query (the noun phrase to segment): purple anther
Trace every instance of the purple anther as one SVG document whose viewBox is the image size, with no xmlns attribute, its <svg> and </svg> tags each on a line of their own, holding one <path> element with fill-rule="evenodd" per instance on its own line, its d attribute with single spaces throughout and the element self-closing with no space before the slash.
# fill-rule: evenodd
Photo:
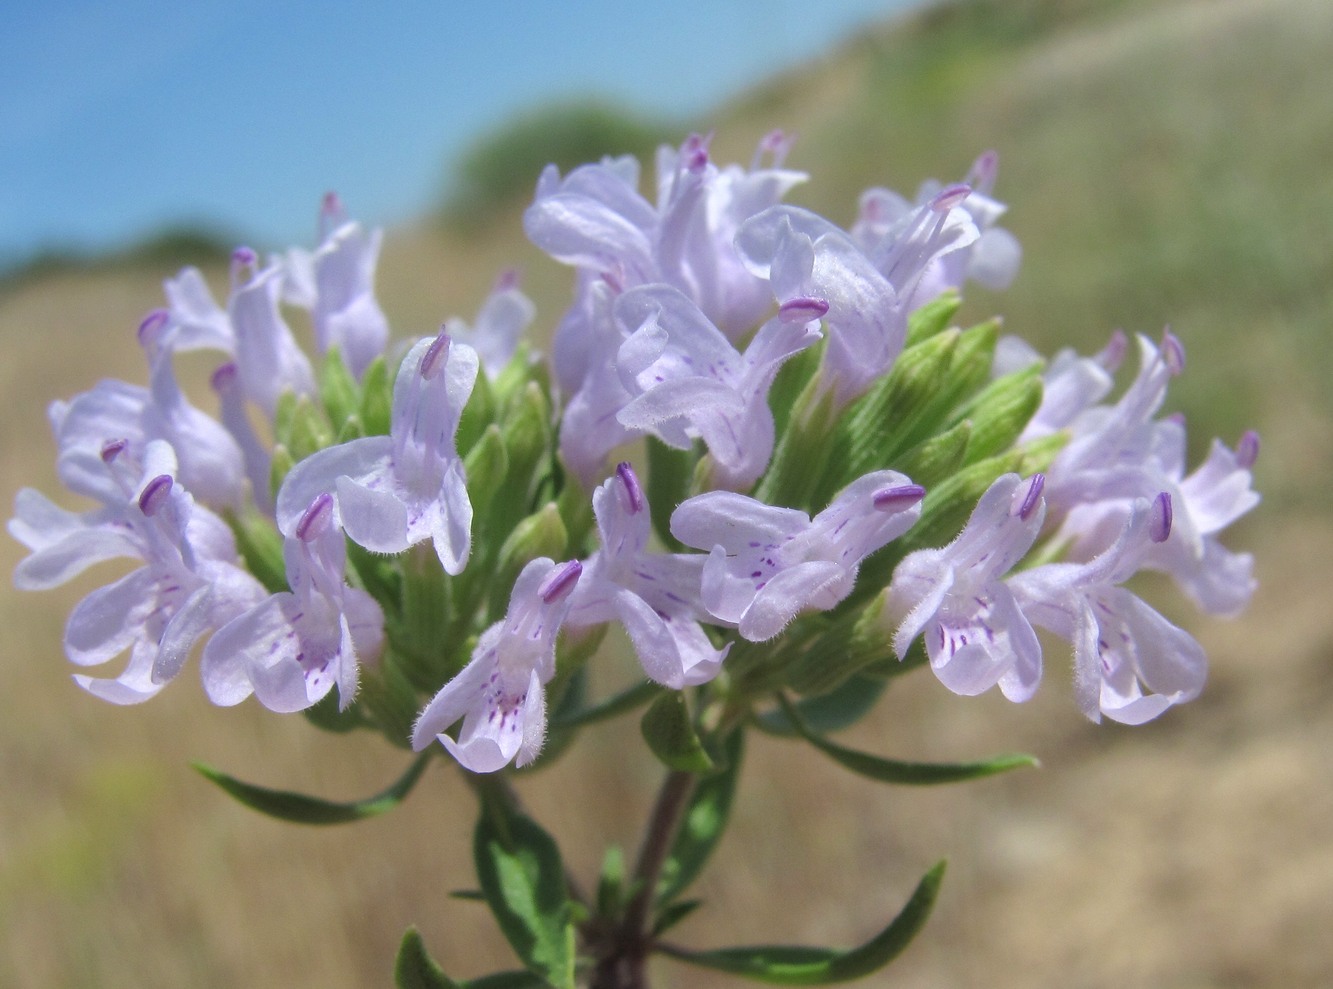
<svg viewBox="0 0 1333 989">
<path fill-rule="evenodd" d="M 1182 373 L 1185 367 L 1185 354 L 1183 345 L 1177 337 L 1168 330 L 1164 332 L 1161 351 L 1165 362 L 1171 374 L 1177 376 Z"/>
<path fill-rule="evenodd" d="M 967 183 L 984 194 L 990 191 L 993 186 L 997 173 L 998 159 L 997 152 L 992 149 L 984 152 L 976 159 L 967 177 Z"/>
<path fill-rule="evenodd" d="M 149 348 L 156 344 L 161 332 L 169 321 L 170 315 L 166 309 L 159 308 L 151 311 L 142 319 L 137 331 L 137 338 L 142 347 Z"/>
<path fill-rule="evenodd" d="M 1260 439 L 1258 433 L 1250 429 L 1242 435 L 1237 445 L 1236 456 L 1238 467 L 1249 470 L 1254 464 L 1260 451 Z"/>
<path fill-rule="evenodd" d="M 693 172 L 700 172 L 707 166 L 709 159 L 709 151 L 708 146 L 712 138 L 712 133 L 706 135 L 692 134 L 687 138 L 682 147 L 681 162 L 684 168 Z"/>
<path fill-rule="evenodd" d="M 501 271 L 494 282 L 493 291 L 497 293 L 508 291 L 518 288 L 520 281 L 520 274 L 518 268 L 510 267 Z"/>
<path fill-rule="evenodd" d="M 538 589 L 538 593 L 544 603 L 552 604 L 572 591 L 582 572 L 582 565 L 579 561 L 575 560 L 557 566 L 542 583 Z"/>
<path fill-rule="evenodd" d="M 775 129 L 764 136 L 757 146 L 751 162 L 751 171 L 757 171 L 764 167 L 763 158 L 765 154 L 771 155 L 771 168 L 781 168 L 794 142 L 794 135 L 790 136 L 780 129 Z"/>
<path fill-rule="evenodd" d="M 1163 490 L 1155 497 L 1151 509 L 1152 513 L 1149 524 L 1149 535 L 1153 542 L 1162 543 L 1168 539 L 1171 531 L 1173 514 L 1172 501 L 1170 494 Z"/>
<path fill-rule="evenodd" d="M 890 513 L 904 511 L 919 502 L 926 495 L 926 490 L 923 486 L 915 484 L 902 485 L 887 487 L 875 492 L 872 498 L 873 505 L 877 510 Z"/>
<path fill-rule="evenodd" d="M 321 204 L 321 213 L 323 217 L 332 220 L 339 220 L 344 214 L 344 208 L 340 198 L 337 193 L 333 191 L 329 191 L 323 196 Z"/>
<path fill-rule="evenodd" d="M 439 333 L 423 354 L 419 368 L 419 373 L 423 379 L 429 380 L 435 377 L 447 361 L 451 340 L 443 326 Z"/>
<path fill-rule="evenodd" d="M 318 224 L 318 231 L 321 240 L 328 238 L 345 220 L 346 215 L 344 205 L 336 192 L 328 191 L 324 196 L 321 202 Z"/>
<path fill-rule="evenodd" d="M 111 464 L 120 454 L 124 452 L 128 445 L 128 441 L 124 439 L 107 440 L 103 445 L 100 452 L 100 457 L 105 464 Z"/>
<path fill-rule="evenodd" d="M 780 320 L 785 323 L 804 323 L 820 319 L 829 312 L 830 304 L 825 300 L 812 297 L 796 297 L 785 302 L 779 307 L 778 314 Z"/>
<path fill-rule="evenodd" d="M 1163 421 L 1184 428 L 1187 421 L 1184 412 L 1177 411 L 1169 414 L 1163 417 Z"/>
<path fill-rule="evenodd" d="M 623 486 L 629 502 L 630 512 L 636 514 L 643 510 L 644 504 L 644 498 L 636 475 L 628 462 L 620 462 L 616 468 L 616 472 Z"/>
<path fill-rule="evenodd" d="M 600 274 L 601 279 L 611 290 L 613 294 L 618 295 L 624 292 L 624 282 L 623 271 L 617 266 L 616 268 L 603 270 Z"/>
<path fill-rule="evenodd" d="M 960 205 L 973 192 L 969 185 L 960 183 L 946 187 L 934 196 L 929 203 L 930 209 L 935 212 L 944 213 Z"/>
<path fill-rule="evenodd" d="M 238 285 L 248 280 L 253 274 L 258 264 L 258 256 L 254 250 L 245 246 L 240 246 L 232 252 L 230 267 L 230 277 L 233 285 Z"/>
<path fill-rule="evenodd" d="M 139 496 L 138 503 L 143 514 L 150 517 L 156 514 L 168 500 L 174 482 L 170 475 L 164 474 L 155 477 L 147 483 Z"/>
<path fill-rule="evenodd" d="M 324 492 L 317 496 L 303 514 L 297 524 L 295 531 L 297 538 L 305 542 L 311 542 L 328 530 L 332 524 L 334 499 L 330 493 Z"/>
<path fill-rule="evenodd" d="M 1122 330 L 1116 329 L 1106 345 L 1093 359 L 1109 372 L 1113 373 L 1118 370 L 1127 351 L 1128 345 L 1128 337 Z"/>
<path fill-rule="evenodd" d="M 1045 481 L 1044 474 L 1039 472 L 1033 475 L 1025 485 L 1016 490 L 1011 513 L 1026 522 L 1040 503 Z"/>
<path fill-rule="evenodd" d="M 221 394 L 229 391 L 235 387 L 239 379 L 239 371 L 237 365 L 233 362 L 225 362 L 217 367 L 210 377 L 210 385 L 215 392 Z"/>
</svg>

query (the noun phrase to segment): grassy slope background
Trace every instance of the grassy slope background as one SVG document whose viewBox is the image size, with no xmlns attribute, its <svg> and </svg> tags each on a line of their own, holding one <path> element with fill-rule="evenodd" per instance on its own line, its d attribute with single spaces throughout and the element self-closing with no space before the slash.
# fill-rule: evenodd
<svg viewBox="0 0 1333 989">
<path fill-rule="evenodd" d="M 1027 254 L 1018 282 L 1005 294 L 969 293 L 968 316 L 998 313 L 1041 348 L 1099 346 L 1113 327 L 1156 334 L 1167 320 L 1189 349 L 1190 365 L 1170 400 L 1192 420 L 1196 447 L 1255 425 L 1265 439 L 1257 476 L 1267 501 L 1228 538 L 1258 553 L 1261 590 L 1244 620 L 1197 624 L 1215 668 L 1204 698 L 1138 730 L 1085 724 L 1072 706 L 1059 648 L 1049 650 L 1047 688 L 1029 705 L 953 697 L 923 674 L 901 685 L 848 740 L 905 757 L 951 758 L 1024 747 L 1043 758 L 1043 770 L 932 792 L 885 790 L 846 775 L 803 748 L 760 740 L 701 910 L 680 928 L 679 941 L 702 946 L 777 940 L 850 944 L 881 924 L 936 856 L 952 858 L 938 915 L 883 983 L 909 987 L 1312 986 L 1333 982 L 1333 950 L 1324 943 L 1333 891 L 1333 727 L 1329 406 L 1333 120 L 1326 87 L 1333 46 L 1333 9 L 1319 0 L 1003 1 L 940 8 L 875 32 L 739 97 L 693 127 L 716 126 L 719 158 L 747 160 L 755 139 L 773 125 L 801 133 L 792 161 L 815 178 L 793 198 L 849 222 L 861 188 L 880 183 L 908 192 L 926 175 L 955 179 L 984 147 L 1001 151 L 1000 193 Z M 0 592 L 0 646 L 7 678 L 0 704 L 0 986 L 382 986 L 401 930 L 415 922 L 450 971 L 467 976 L 510 964 L 481 910 L 443 896 L 470 883 L 471 799 L 441 763 L 407 805 L 385 819 L 329 830 L 296 829 L 259 818 L 216 793 L 185 766 L 198 758 L 257 782 L 349 798 L 377 790 L 400 769 L 402 755 L 368 738 L 330 738 L 252 705 L 213 710 L 189 679 L 139 710 L 103 706 L 72 687 L 58 644 L 65 613 L 104 573 L 46 596 Z M 0 452 L 8 492 L 24 484 L 56 492 L 43 406 L 108 376 L 144 379 L 132 330 L 176 265 L 157 260 L 69 270 L 53 263 L 0 287 L 0 373 L 12 410 L 0 420 Z M 568 277 L 521 241 L 521 198 L 499 207 L 495 224 L 451 233 L 434 223 L 389 233 L 379 292 L 399 335 L 430 333 L 444 315 L 470 313 L 499 267 L 520 263 L 548 331 L 568 296 Z M 525 782 L 525 796 L 589 878 L 606 841 L 633 849 L 656 776 L 628 724 L 585 734 L 579 750 Z M 661 985 L 731 985 L 664 963 Z M 1188 623 L 1192 613 L 1166 593 L 1164 611 Z M 0 542 L 0 568 L 12 569 L 20 549 Z"/>
</svg>

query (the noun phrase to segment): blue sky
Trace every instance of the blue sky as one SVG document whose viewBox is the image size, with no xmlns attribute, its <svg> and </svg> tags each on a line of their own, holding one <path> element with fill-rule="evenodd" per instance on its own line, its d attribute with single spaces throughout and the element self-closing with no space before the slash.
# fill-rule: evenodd
<svg viewBox="0 0 1333 989">
<path fill-rule="evenodd" d="M 8 4 L 0 15 L 0 268 L 43 248 L 101 249 L 127 243 L 171 222 L 200 222 L 268 248 L 311 239 L 320 195 L 335 188 L 355 215 L 374 225 L 412 218 L 437 198 L 451 157 L 505 117 L 547 100 L 596 93 L 686 120 L 769 73 L 819 54 L 866 22 L 909 7 L 920 0 L 697 0 L 642 4 L 627 0 L 433 0 L 402 0 L 388 3 L 249 0 L 166 3 L 144 0 L 48 0 L 44 3 Z"/>
</svg>

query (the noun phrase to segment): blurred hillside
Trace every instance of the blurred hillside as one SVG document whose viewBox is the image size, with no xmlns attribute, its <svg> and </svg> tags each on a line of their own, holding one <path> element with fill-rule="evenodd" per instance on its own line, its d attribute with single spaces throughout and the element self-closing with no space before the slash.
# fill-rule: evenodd
<svg viewBox="0 0 1333 989">
<path fill-rule="evenodd" d="M 813 176 L 791 199 L 850 223 L 862 188 L 881 184 L 911 195 L 921 178 L 960 179 L 980 150 L 1000 151 L 999 195 L 1026 253 L 1018 281 L 1004 294 L 970 290 L 964 316 L 1004 315 L 1008 327 L 1043 348 L 1097 349 L 1115 327 L 1157 335 L 1168 322 L 1190 355 L 1169 401 L 1189 417 L 1197 456 L 1215 432 L 1231 444 L 1249 426 L 1264 437 L 1256 478 L 1266 502 L 1226 538 L 1257 553 L 1261 590 L 1244 620 L 1196 624 L 1215 669 L 1204 697 L 1143 728 L 1094 727 L 1080 720 L 1053 648 L 1048 684 L 1031 704 L 953 697 L 925 674 L 902 684 L 848 741 L 909 758 L 953 758 L 1024 748 L 1042 757 L 1044 769 L 928 793 L 879 790 L 794 746 L 760 740 L 702 909 L 679 929 L 682 943 L 853 943 L 870 934 L 939 855 L 952 859 L 937 916 L 883 982 L 903 987 L 1297 987 L 1333 984 L 1333 949 L 1325 942 L 1333 888 L 1333 629 L 1325 597 L 1333 581 L 1333 520 L 1329 510 L 1333 289 L 1333 110 L 1327 83 L 1333 58 L 1333 5 L 1316 0 L 981 0 L 941 6 L 868 33 L 672 130 L 716 130 L 715 157 L 746 162 L 758 137 L 775 126 L 801 135 L 789 163 Z M 324 831 L 275 824 L 233 805 L 187 769 L 198 758 L 260 783 L 348 798 L 376 791 L 400 771 L 401 754 L 363 738 L 330 738 L 253 706 L 211 709 L 189 677 L 140 710 L 111 709 L 73 687 L 59 644 L 65 613 L 103 574 L 42 596 L 0 590 L 0 631 L 9 680 L 0 702 L 0 986 L 381 986 L 402 929 L 414 922 L 449 969 L 468 976 L 509 964 L 480 910 L 442 896 L 470 884 L 470 796 L 441 766 L 402 809 L 382 820 Z M 133 329 L 178 263 L 150 257 L 89 270 L 55 263 L 0 284 L 0 370 L 12 410 L 0 423 L 6 497 L 23 484 L 56 493 L 44 407 L 107 376 L 144 380 Z M 428 333 L 450 314 L 470 316 L 499 269 L 519 265 L 547 334 L 569 296 L 568 274 L 523 242 L 519 217 L 536 171 L 519 192 L 496 190 L 490 224 L 442 225 L 436 216 L 387 236 L 378 293 L 399 335 Z M 588 733 L 575 752 L 525 782 L 524 798 L 569 847 L 575 870 L 590 879 L 605 841 L 632 847 L 657 778 L 630 724 Z M 492 149 L 538 141 L 540 114 L 495 135 Z M 663 963 L 660 986 L 733 985 Z M 1192 613 L 1167 595 L 1166 613 L 1188 625 Z M 13 570 L 20 547 L 4 540 L 0 566 Z M 616 757 L 589 759 L 600 744 Z"/>
</svg>

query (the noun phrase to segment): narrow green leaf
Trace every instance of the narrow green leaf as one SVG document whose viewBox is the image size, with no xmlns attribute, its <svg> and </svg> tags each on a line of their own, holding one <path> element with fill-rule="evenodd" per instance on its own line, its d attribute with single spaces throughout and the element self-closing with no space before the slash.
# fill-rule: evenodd
<svg viewBox="0 0 1333 989">
<path fill-rule="evenodd" d="M 668 691 L 661 694 L 646 711 L 641 723 L 642 734 L 654 754 L 670 769 L 683 772 L 706 773 L 713 769 L 713 764 L 695 731 L 683 691 Z"/>
<path fill-rule="evenodd" d="M 553 715 L 550 727 L 552 731 L 582 726 L 611 718 L 634 709 L 657 695 L 665 689 L 653 681 L 643 681 L 598 703 L 566 712 L 562 710 Z"/>
<path fill-rule="evenodd" d="M 429 955 L 420 936 L 415 927 L 410 927 L 404 937 L 395 964 L 395 979 L 398 989 L 549 989 L 549 983 L 532 973 L 525 971 L 507 971 L 464 981 L 451 980 Z"/>
<path fill-rule="evenodd" d="M 502 801 L 488 801 L 474 834 L 474 857 L 482 891 L 503 933 L 527 968 L 559 989 L 573 989 L 575 952 L 574 931 L 561 857 L 553 838 L 531 819 L 505 809 Z"/>
<path fill-rule="evenodd" d="M 1040 765 L 1035 757 L 1019 753 L 1004 753 L 987 760 L 963 763 L 927 763 L 893 760 L 850 749 L 829 741 L 810 730 L 795 707 L 785 696 L 779 695 L 779 701 L 789 721 L 800 736 L 847 769 L 860 775 L 880 782 L 909 785 L 931 785 L 971 780 L 1001 773 L 1012 769 Z"/>
<path fill-rule="evenodd" d="M 398 781 L 381 793 L 363 800 L 346 803 L 333 802 L 293 792 L 269 789 L 242 782 L 210 766 L 195 762 L 194 768 L 243 804 L 271 817 L 296 823 L 319 825 L 345 823 L 379 815 L 399 805 L 419 780 L 432 754 L 429 750 L 417 757 Z"/>
<path fill-rule="evenodd" d="M 462 989 L 458 983 L 450 979 L 430 956 L 416 926 L 408 928 L 401 942 L 394 969 L 395 984 L 400 989 Z"/>
<path fill-rule="evenodd" d="M 660 910 L 653 931 L 654 938 L 659 936 L 691 914 L 703 904 L 702 900 L 693 899 L 673 902 Z"/>
<path fill-rule="evenodd" d="M 550 989 L 550 984 L 538 976 L 528 971 L 507 971 L 470 980 L 460 985 L 460 989 Z"/>
<path fill-rule="evenodd" d="M 926 873 L 903 909 L 888 926 L 872 939 L 859 947 L 845 950 L 794 946 L 757 946 L 695 952 L 664 944 L 658 946 L 662 952 L 685 962 L 769 983 L 787 985 L 824 985 L 861 978 L 876 972 L 894 959 L 910 943 L 929 917 L 945 870 L 945 862 L 941 861 Z"/>
<path fill-rule="evenodd" d="M 830 693 L 801 699 L 794 704 L 803 722 L 809 730 L 822 734 L 838 731 L 856 722 L 872 708 L 887 686 L 887 679 L 876 676 L 854 675 Z M 755 716 L 756 724 L 767 733 L 782 736 L 794 736 L 799 733 L 781 706 Z"/>
<path fill-rule="evenodd" d="M 743 755 L 743 732 L 737 729 L 726 742 L 722 754 L 726 761 L 719 772 L 702 778 L 696 787 L 662 871 L 656 894 L 659 904 L 667 904 L 685 890 L 699 874 L 725 830 L 734 796 Z"/>
</svg>

